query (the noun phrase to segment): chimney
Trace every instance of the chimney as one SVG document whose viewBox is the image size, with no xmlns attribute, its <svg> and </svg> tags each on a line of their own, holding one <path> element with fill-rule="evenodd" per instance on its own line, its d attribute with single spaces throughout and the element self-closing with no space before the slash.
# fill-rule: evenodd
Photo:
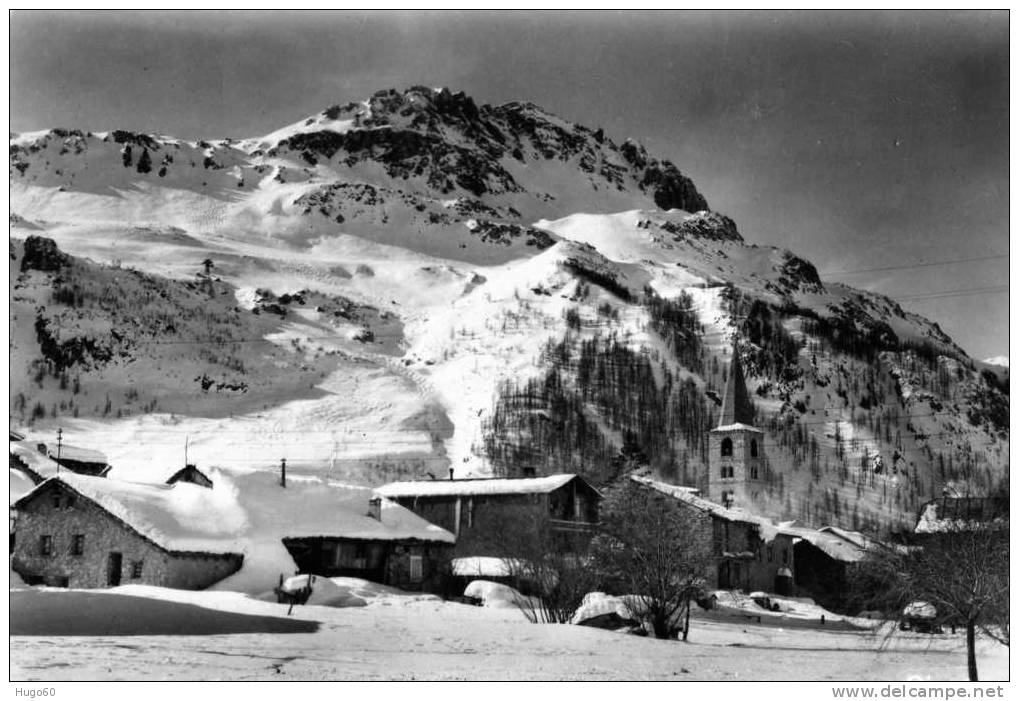
<svg viewBox="0 0 1019 701">
<path fill-rule="evenodd" d="M 373 496 L 369 501 L 368 516 L 376 520 L 381 522 L 381 497 L 377 496 Z"/>
<path fill-rule="evenodd" d="M 449 479 L 451 482 L 454 478 L 454 470 L 451 466 L 449 469 Z"/>
<path fill-rule="evenodd" d="M 286 486 L 286 462 L 284 457 L 281 461 L 281 471 L 280 484 L 284 489 Z"/>
</svg>

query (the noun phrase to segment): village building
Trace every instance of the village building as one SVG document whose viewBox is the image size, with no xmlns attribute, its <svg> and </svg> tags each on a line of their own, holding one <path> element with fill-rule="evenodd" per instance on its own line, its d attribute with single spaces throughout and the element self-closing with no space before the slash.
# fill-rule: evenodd
<svg viewBox="0 0 1019 701">
<path fill-rule="evenodd" d="M 794 535 L 783 531 L 769 520 L 737 508 L 730 508 L 701 497 L 696 489 L 668 484 L 648 478 L 634 475 L 630 477 L 634 483 L 672 497 L 679 508 L 693 509 L 710 516 L 710 528 L 692 536 L 712 542 L 713 563 L 705 577 L 709 589 L 737 589 L 746 592 L 761 590 L 787 595 L 791 595 L 796 571 L 794 548 Z"/>
<path fill-rule="evenodd" d="M 209 491 L 193 485 L 146 485 L 63 472 L 41 483 L 15 503 L 17 535 L 11 565 L 26 583 L 79 588 L 96 588 L 131 583 L 200 590 L 240 569 L 244 555 L 214 525 L 217 506 Z"/>
<path fill-rule="evenodd" d="M 542 516 L 541 524 L 548 529 L 554 540 L 565 547 L 586 543 L 594 533 L 598 519 L 599 492 L 578 474 L 558 474 L 531 478 L 483 478 L 394 482 L 375 489 L 377 494 L 393 501 L 457 536 L 456 556 L 501 556 L 500 539 L 512 536 L 504 531 L 516 516 L 525 512 Z"/>
<path fill-rule="evenodd" d="M 914 531 L 914 539 L 921 539 L 926 535 L 953 530 L 1008 530 L 1010 501 L 1007 495 L 998 496 L 962 497 L 943 496 L 925 503 L 921 508 Z"/>
<path fill-rule="evenodd" d="M 377 496 L 367 500 L 362 490 L 362 499 L 354 505 L 348 501 L 338 502 L 332 512 L 333 524 L 326 528 L 310 528 L 305 524 L 295 524 L 281 540 L 297 566 L 297 573 L 327 576 L 347 576 L 360 578 L 408 590 L 441 590 L 456 539 L 452 533 L 434 525 L 394 503 Z"/>
<path fill-rule="evenodd" d="M 192 483 L 209 489 L 213 488 L 213 481 L 193 464 L 187 464 L 185 467 L 181 468 L 168 477 L 165 483 L 169 485 L 179 482 Z"/>
<path fill-rule="evenodd" d="M 707 467 L 707 479 L 701 481 L 706 486 L 705 497 L 727 506 L 749 504 L 765 486 L 766 468 L 764 432 L 754 426 L 754 410 L 748 394 L 740 362 L 738 349 L 734 346 L 732 350 L 732 358 L 722 399 L 718 425 L 709 434 L 709 459 Z"/>
<path fill-rule="evenodd" d="M 849 589 L 852 569 L 867 557 L 868 553 L 880 546 L 876 541 L 872 541 L 859 533 L 828 526 L 815 530 L 794 523 L 781 525 L 782 531 L 794 536 L 794 558 L 797 565 L 794 580 L 797 590 L 809 596 L 826 609 L 839 613 L 850 613 Z"/>
<path fill-rule="evenodd" d="M 60 465 L 48 457 L 38 452 L 36 448 L 24 442 L 11 441 L 9 445 L 9 468 L 23 475 L 34 485 L 39 484 L 45 480 L 56 475 L 60 470 Z"/>
<path fill-rule="evenodd" d="M 57 444 L 37 443 L 38 454 L 48 457 L 65 469 L 80 474 L 103 477 L 108 473 L 111 467 L 105 454 L 99 451 L 82 448 L 66 444 L 56 445 Z"/>
</svg>

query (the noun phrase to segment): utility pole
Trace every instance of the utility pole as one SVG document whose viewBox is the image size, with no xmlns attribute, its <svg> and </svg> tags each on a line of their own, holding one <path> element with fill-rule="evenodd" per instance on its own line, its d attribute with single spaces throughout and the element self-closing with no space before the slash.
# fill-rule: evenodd
<svg viewBox="0 0 1019 701">
<path fill-rule="evenodd" d="M 56 460 L 57 464 L 57 472 L 59 475 L 60 467 L 60 463 L 62 443 L 62 428 L 58 428 L 57 433 L 57 456 Z"/>
<path fill-rule="evenodd" d="M 285 458 L 281 458 L 281 478 L 280 483 L 283 488 L 287 487 L 286 486 L 286 462 Z"/>
</svg>

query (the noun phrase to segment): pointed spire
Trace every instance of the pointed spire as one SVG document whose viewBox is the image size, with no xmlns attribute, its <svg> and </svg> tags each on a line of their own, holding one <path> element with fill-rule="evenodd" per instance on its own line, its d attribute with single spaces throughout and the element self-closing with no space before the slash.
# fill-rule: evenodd
<svg viewBox="0 0 1019 701">
<path fill-rule="evenodd" d="M 722 427 L 738 423 L 753 425 L 754 413 L 747 391 L 744 378 L 739 359 L 739 352 L 734 342 L 732 353 L 732 359 L 724 392 L 718 426 Z"/>
</svg>

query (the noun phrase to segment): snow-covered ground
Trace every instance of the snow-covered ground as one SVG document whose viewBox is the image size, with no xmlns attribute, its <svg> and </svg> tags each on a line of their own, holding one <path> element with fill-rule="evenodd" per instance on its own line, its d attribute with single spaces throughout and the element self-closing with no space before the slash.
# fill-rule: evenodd
<svg viewBox="0 0 1019 701">
<path fill-rule="evenodd" d="M 689 642 L 664 641 L 573 625 L 529 624 L 518 609 L 493 606 L 475 607 L 399 591 L 357 580 L 335 579 L 332 591 L 343 589 L 342 607 L 296 606 L 288 618 L 287 606 L 230 592 L 189 592 L 134 585 L 102 590 L 15 589 L 11 591 L 11 680 L 44 680 L 454 680 L 559 679 L 582 680 L 955 680 L 966 678 L 964 637 L 882 633 L 759 625 L 752 620 L 714 617 L 695 609 Z M 1008 678 L 1008 649 L 983 640 L 979 641 L 981 680 Z"/>
</svg>

